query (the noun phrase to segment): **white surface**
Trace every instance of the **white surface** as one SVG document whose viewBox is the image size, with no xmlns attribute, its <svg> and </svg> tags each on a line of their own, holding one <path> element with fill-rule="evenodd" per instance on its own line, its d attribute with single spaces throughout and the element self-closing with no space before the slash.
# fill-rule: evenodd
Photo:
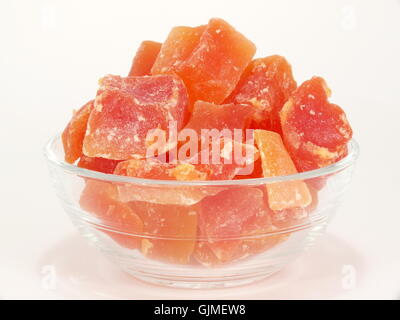
<svg viewBox="0 0 400 320">
<path fill-rule="evenodd" d="M 374 1 L 150 1 L 37 1 L 9 1 L 0 3 L 0 140 L 1 171 L 0 270 L 0 298 L 122 298 L 141 299 L 162 298 L 258 299 L 281 298 L 400 298 L 400 205 L 399 137 L 400 109 L 399 97 L 400 89 L 400 0 Z M 79 107 L 95 94 L 98 77 L 108 73 L 127 74 L 136 46 L 144 39 L 163 40 L 172 25 L 194 25 L 205 23 L 212 15 L 224 18 L 258 45 L 258 55 L 283 54 L 292 63 L 297 81 L 301 82 L 314 74 L 324 76 L 333 91 L 332 101 L 345 108 L 361 148 L 361 155 L 351 188 L 346 201 L 328 230 L 327 236 L 312 250 L 279 274 L 255 285 L 228 290 L 200 291 L 175 290 L 146 285 L 123 274 L 80 240 L 61 208 L 51 187 L 42 153 L 42 147 L 48 138 L 63 128 L 73 109 Z"/>
</svg>

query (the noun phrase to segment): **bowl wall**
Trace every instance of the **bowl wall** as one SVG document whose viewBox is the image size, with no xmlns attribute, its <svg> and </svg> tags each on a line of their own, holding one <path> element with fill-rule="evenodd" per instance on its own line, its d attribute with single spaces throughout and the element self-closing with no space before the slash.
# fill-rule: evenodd
<svg viewBox="0 0 400 320">
<path fill-rule="evenodd" d="M 351 179 L 358 152 L 357 144 L 352 140 L 348 156 L 335 165 L 306 174 L 300 174 L 289 180 L 285 176 L 282 180 L 264 179 L 184 183 L 173 181 L 153 181 L 107 175 L 75 167 L 64 162 L 61 139 L 57 137 L 49 141 L 45 151 L 54 188 L 63 207 L 82 236 L 125 271 L 145 281 L 176 287 L 203 288 L 225 287 L 245 284 L 267 276 L 281 269 L 297 257 L 321 235 L 340 204 Z M 273 211 L 268 208 L 268 189 L 277 184 L 284 186 L 289 183 L 306 183 L 312 196 L 312 203 L 305 208 L 277 210 Z"/>
</svg>

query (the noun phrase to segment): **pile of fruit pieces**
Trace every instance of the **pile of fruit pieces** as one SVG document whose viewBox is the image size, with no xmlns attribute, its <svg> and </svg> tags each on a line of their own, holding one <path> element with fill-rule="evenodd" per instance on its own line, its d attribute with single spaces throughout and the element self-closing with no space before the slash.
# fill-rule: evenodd
<svg viewBox="0 0 400 320">
<path fill-rule="evenodd" d="M 97 95 L 74 114 L 62 135 L 66 161 L 83 168 L 111 174 L 150 179 L 186 181 L 193 180 L 226 180 L 282 176 L 324 167 L 336 162 L 347 155 L 347 144 L 352 136 L 351 128 L 342 109 L 328 101 L 330 91 L 322 77 L 314 77 L 298 86 L 293 77 L 291 67 L 284 57 L 276 55 L 254 59 L 256 46 L 222 19 L 213 18 L 208 24 L 197 27 L 174 27 L 163 44 L 145 40 L 138 49 L 127 77 L 108 75 L 101 79 Z M 206 266 L 218 265 L 260 253 L 286 240 L 289 234 L 278 234 L 274 231 L 301 223 L 316 208 L 318 191 L 326 182 L 322 179 L 289 181 L 257 186 L 247 185 L 196 186 L 190 185 L 145 185 L 130 183 L 116 183 L 86 178 L 80 201 L 81 207 L 122 233 L 102 230 L 121 246 L 130 249 L 138 249 L 147 257 L 167 262 L 180 264 L 199 263 Z M 254 170 L 247 176 L 237 174 L 247 164 L 196 164 L 164 161 L 146 157 L 146 134 L 151 129 L 158 128 L 167 132 L 168 122 L 176 120 L 177 130 L 188 128 L 199 132 L 202 128 L 254 130 Z M 136 237 L 125 233 L 140 235 Z"/>
</svg>

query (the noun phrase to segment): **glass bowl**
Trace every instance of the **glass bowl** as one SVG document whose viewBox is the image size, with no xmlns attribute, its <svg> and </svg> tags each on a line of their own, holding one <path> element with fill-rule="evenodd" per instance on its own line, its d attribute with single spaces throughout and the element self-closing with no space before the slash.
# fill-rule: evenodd
<svg viewBox="0 0 400 320">
<path fill-rule="evenodd" d="M 324 231 L 330 219 L 336 211 L 349 184 L 359 151 L 358 145 L 353 139 L 349 144 L 349 152 L 347 156 L 335 164 L 323 168 L 294 175 L 268 178 L 228 180 L 224 181 L 167 181 L 135 178 L 102 173 L 85 169 L 66 163 L 60 135 L 49 140 L 45 148 L 45 155 L 55 189 L 63 207 L 81 235 L 124 271 L 144 281 L 173 287 L 194 288 L 213 288 L 243 285 L 271 275 L 287 265 L 313 244 Z M 276 211 L 269 210 L 266 190 L 270 184 L 284 184 L 297 180 L 307 183 L 313 199 L 309 207 Z"/>
</svg>

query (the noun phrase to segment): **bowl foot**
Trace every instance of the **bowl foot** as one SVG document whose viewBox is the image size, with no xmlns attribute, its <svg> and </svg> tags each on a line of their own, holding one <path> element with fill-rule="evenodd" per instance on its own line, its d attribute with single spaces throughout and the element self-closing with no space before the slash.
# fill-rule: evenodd
<svg viewBox="0 0 400 320">
<path fill-rule="evenodd" d="M 204 279 L 188 277 L 178 277 L 149 274 L 130 270 L 124 270 L 130 275 L 141 281 L 152 284 L 167 287 L 186 289 L 220 289 L 241 286 L 251 284 L 262 280 L 270 276 L 279 270 L 266 272 L 243 276 L 222 277 L 217 279 Z"/>
</svg>

